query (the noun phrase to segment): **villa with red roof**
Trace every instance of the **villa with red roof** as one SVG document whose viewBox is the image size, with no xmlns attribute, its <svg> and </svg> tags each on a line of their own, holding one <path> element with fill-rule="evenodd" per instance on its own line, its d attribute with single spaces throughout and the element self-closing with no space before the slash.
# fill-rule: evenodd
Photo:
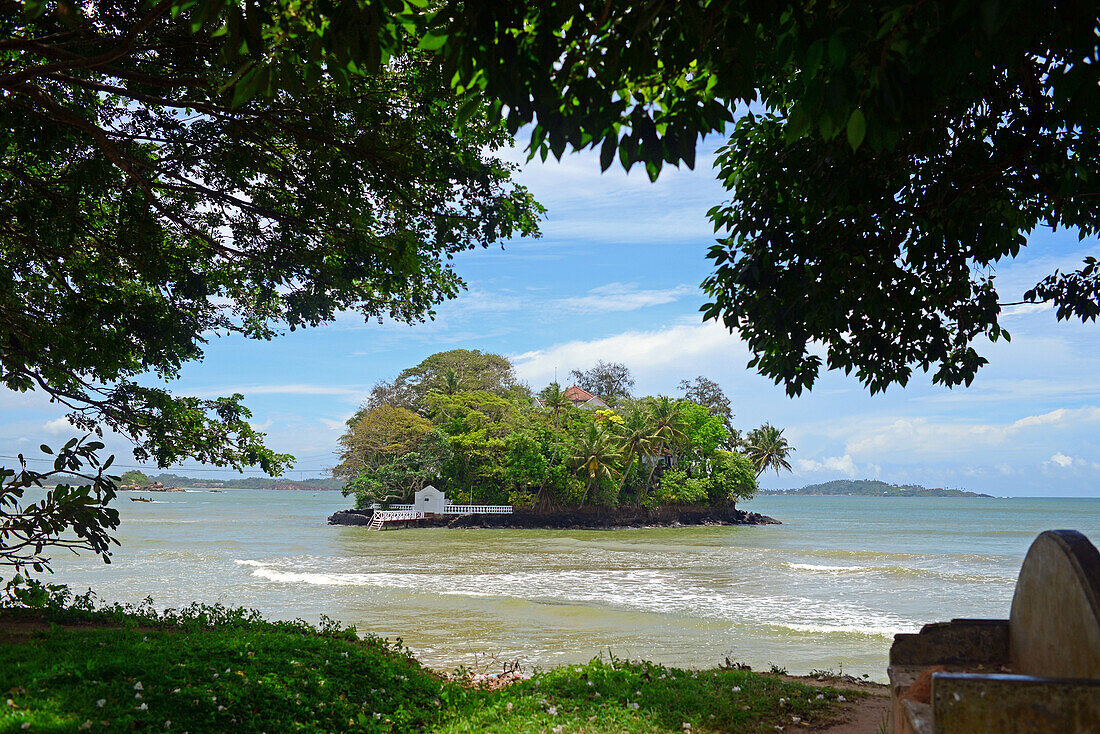
<svg viewBox="0 0 1100 734">
<path fill-rule="evenodd" d="M 603 400 L 594 394 L 578 386 L 574 385 L 562 391 L 564 396 L 570 400 L 573 405 L 581 409 L 588 410 L 592 410 L 605 409 L 609 407 Z M 535 397 L 536 404 L 540 407 L 545 407 L 539 398 Z"/>
</svg>

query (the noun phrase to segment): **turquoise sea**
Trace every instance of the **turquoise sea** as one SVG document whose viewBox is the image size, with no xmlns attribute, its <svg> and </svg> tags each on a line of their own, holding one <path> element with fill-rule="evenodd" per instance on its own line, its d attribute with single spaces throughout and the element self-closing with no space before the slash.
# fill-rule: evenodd
<svg viewBox="0 0 1100 734">
<path fill-rule="evenodd" d="M 56 556 L 56 580 L 81 591 L 91 586 L 104 600 L 138 602 L 150 596 L 158 607 L 177 607 L 196 601 L 253 607 L 272 617 L 318 620 L 322 614 L 384 637 L 400 637 L 426 663 L 442 669 L 518 659 L 527 667 L 580 662 L 602 653 L 692 667 L 713 667 L 728 658 L 766 669 L 773 663 L 797 674 L 823 668 L 883 680 L 891 635 L 955 617 L 1006 617 L 1021 560 L 1038 531 L 1074 527 L 1100 543 L 1100 499 L 1029 499 L 821 497 L 759 497 L 743 507 L 781 519 L 779 526 L 636 529 L 607 531 L 395 530 L 380 532 L 326 525 L 326 517 L 349 502 L 336 492 L 196 491 L 148 495 L 154 503 L 131 502 L 129 492 L 120 496 L 122 546 L 109 566 L 89 557 Z"/>
</svg>

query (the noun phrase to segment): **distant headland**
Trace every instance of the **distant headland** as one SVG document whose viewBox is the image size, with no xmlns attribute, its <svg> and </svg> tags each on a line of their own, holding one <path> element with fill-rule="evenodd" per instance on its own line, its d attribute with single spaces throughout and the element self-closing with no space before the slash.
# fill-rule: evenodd
<svg viewBox="0 0 1100 734">
<path fill-rule="evenodd" d="M 989 498 L 991 495 L 953 488 L 928 488 L 918 485 L 903 485 L 887 483 L 882 481 L 862 479 L 864 480 L 835 480 L 828 482 L 808 485 L 797 489 L 773 490 L 758 489 L 758 495 L 841 496 L 929 497 L 976 497 Z"/>
<path fill-rule="evenodd" d="M 183 489 L 249 489 L 272 490 L 327 491 L 340 491 L 344 485 L 344 480 L 323 477 L 293 480 L 283 477 L 250 477 L 235 479 L 196 478 L 166 473 L 148 476 L 134 469 L 124 473 L 119 479 L 117 488 L 124 491 L 177 491 Z M 65 483 L 75 485 L 87 482 L 81 478 L 65 474 L 53 475 L 47 486 Z"/>
</svg>

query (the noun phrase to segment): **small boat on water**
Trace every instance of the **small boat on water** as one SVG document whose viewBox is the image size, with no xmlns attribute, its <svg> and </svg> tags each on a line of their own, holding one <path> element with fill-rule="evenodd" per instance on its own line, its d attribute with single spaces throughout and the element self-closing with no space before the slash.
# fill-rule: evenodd
<svg viewBox="0 0 1100 734">
<path fill-rule="evenodd" d="M 144 502 L 148 503 L 153 501 L 151 499 L 139 497 L 135 498 L 131 497 L 130 500 L 133 502 Z"/>
</svg>

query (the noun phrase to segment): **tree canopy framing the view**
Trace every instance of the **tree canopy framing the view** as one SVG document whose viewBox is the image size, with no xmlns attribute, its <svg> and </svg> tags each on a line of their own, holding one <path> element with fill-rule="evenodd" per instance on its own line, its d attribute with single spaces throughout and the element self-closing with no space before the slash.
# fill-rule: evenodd
<svg viewBox="0 0 1100 734">
<path fill-rule="evenodd" d="M 479 116 L 457 121 L 458 102 L 435 59 L 408 46 L 382 69 L 336 80 L 290 62 L 307 51 L 301 40 L 265 53 L 265 67 L 285 61 L 278 82 L 269 81 L 256 96 L 245 92 L 256 75 L 242 74 L 213 17 L 199 24 L 191 12 L 177 17 L 170 2 L 122 1 L 69 4 L 3 3 L 0 72 L 5 144 L 0 160 L 0 188 L 5 225 L 0 234 L 0 319 L 5 330 L 0 355 L 0 381 L 12 390 L 40 390 L 70 409 L 74 426 L 92 432 L 108 427 L 135 440 L 135 457 L 165 465 L 186 458 L 235 467 L 257 464 L 276 474 L 290 459 L 265 447 L 238 395 L 210 400 L 177 396 L 136 377 L 149 372 L 171 380 L 187 361 L 199 359 L 208 336 L 233 332 L 256 340 L 332 320 L 343 310 L 408 322 L 422 320 L 464 286 L 448 262 L 455 252 L 536 231 L 540 209 L 523 188 L 508 181 L 512 168 L 492 155 L 511 141 L 502 127 Z"/>
<path fill-rule="evenodd" d="M 1100 59 L 1096 5 L 1085 2 L 1028 3 L 1023 0 L 858 4 L 658 1 L 641 4 L 558 1 L 492 5 L 339 3 L 339 12 L 357 13 L 365 22 L 324 32 L 319 43 L 338 57 L 356 47 L 386 50 L 406 35 L 443 58 L 468 110 L 486 101 L 514 133 L 529 126 L 531 155 L 560 157 L 566 150 L 599 149 L 601 166 L 642 164 L 654 179 L 665 164 L 693 166 L 700 137 L 737 125 L 717 160 L 717 173 L 732 197 L 709 213 L 722 239 L 709 251 L 716 270 L 705 282 L 705 315 L 740 333 L 755 355 L 749 364 L 796 395 L 815 383 L 822 366 L 854 373 L 873 393 L 908 381 L 918 368 L 945 386 L 969 384 L 987 360 L 977 351 L 983 341 L 1009 337 L 999 320 L 1004 301 L 994 285 L 996 263 L 1017 256 L 1036 227 L 1073 228 L 1084 238 L 1100 232 Z M 1020 297 L 1024 302 L 1051 302 L 1058 318 L 1095 320 L 1100 311 L 1100 270 L 1090 256 L 1076 272 L 1054 272 Z M 315 26 L 284 13 L 270 28 L 239 32 L 242 40 L 275 42 L 288 26 Z"/>
</svg>

